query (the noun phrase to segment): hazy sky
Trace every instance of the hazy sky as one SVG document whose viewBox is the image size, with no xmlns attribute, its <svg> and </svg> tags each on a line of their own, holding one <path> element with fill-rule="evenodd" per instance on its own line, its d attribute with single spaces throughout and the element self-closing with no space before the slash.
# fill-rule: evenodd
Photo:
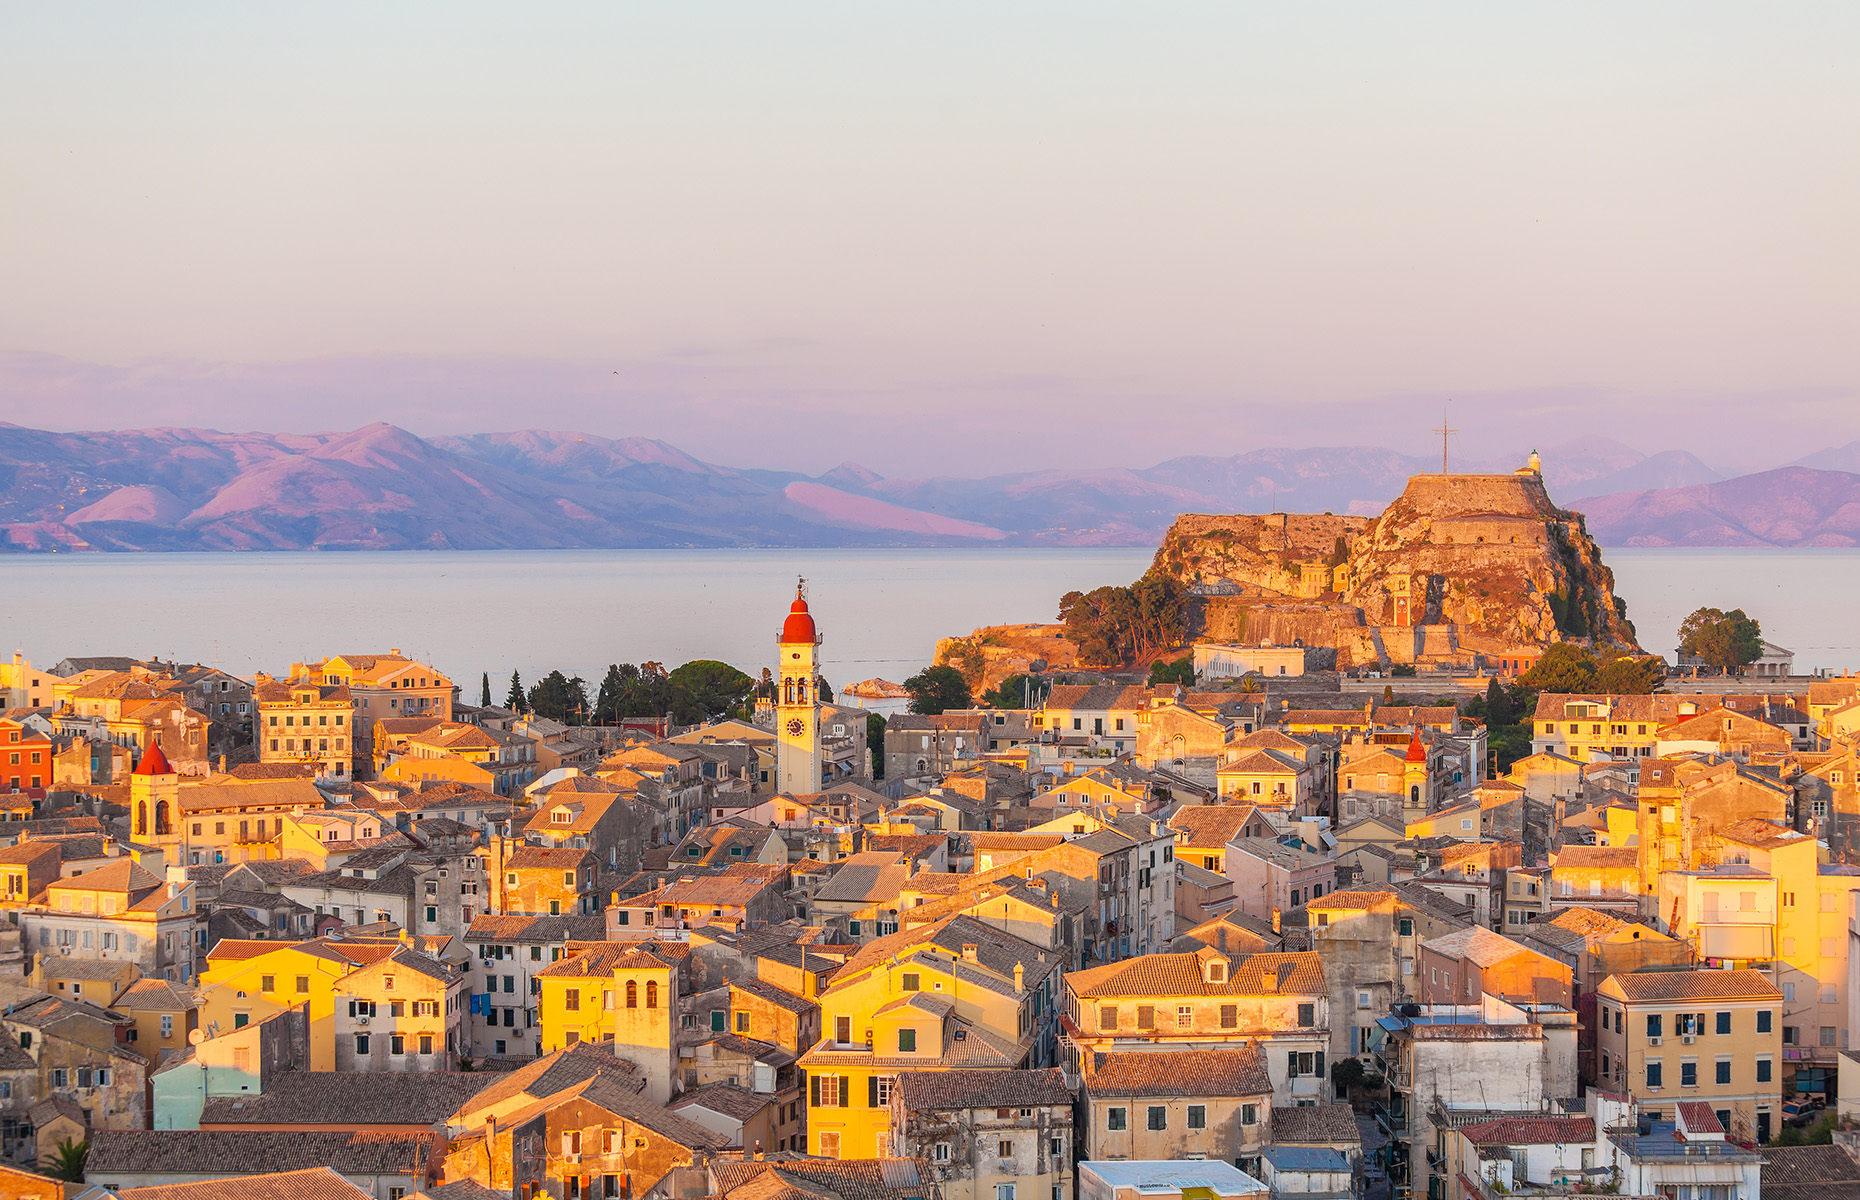
<svg viewBox="0 0 1860 1200">
<path fill-rule="evenodd" d="M 0 21 L 0 419 L 55 429 L 183 424 L 242 429 L 341 429 L 384 418 L 423 434 L 540 426 L 663 437 L 710 461 L 817 469 L 851 458 L 890 474 L 1149 462 L 1178 453 L 1235 453 L 1263 444 L 1377 442 L 1422 452 L 1447 394 L 1472 452 L 1607 433 L 1649 449 L 1688 448 L 1721 465 L 1766 465 L 1860 436 L 1860 6 L 1853 3 L 1211 4 L 814 3 L 769 4 L 4 4 Z"/>
</svg>

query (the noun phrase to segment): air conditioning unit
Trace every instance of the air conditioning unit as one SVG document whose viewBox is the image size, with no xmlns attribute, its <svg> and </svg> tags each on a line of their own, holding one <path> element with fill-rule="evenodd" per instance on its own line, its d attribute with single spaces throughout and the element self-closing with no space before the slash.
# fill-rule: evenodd
<svg viewBox="0 0 1860 1200">
<path fill-rule="evenodd" d="M 369 1018 L 365 1016 L 357 1016 L 355 1023 L 359 1026 L 367 1026 L 369 1023 Z"/>
<path fill-rule="evenodd" d="M 1651 1036 L 1646 1039 L 1647 1045 L 1652 1046 L 1658 1046 L 1662 1044 L 1662 1038 L 1657 1036 Z"/>
<path fill-rule="evenodd" d="M 1695 1035 L 1684 1035 L 1681 1040 L 1683 1044 L 1690 1045 L 1696 1041 Z"/>
<path fill-rule="evenodd" d="M 571 1165 L 580 1163 L 581 1157 L 580 1153 L 568 1153 L 561 1156 L 564 1162 Z"/>
</svg>

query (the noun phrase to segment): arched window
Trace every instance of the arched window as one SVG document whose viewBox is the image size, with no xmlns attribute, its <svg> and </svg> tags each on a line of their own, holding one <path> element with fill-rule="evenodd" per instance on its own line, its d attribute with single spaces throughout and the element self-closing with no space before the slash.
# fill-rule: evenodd
<svg viewBox="0 0 1860 1200">
<path fill-rule="evenodd" d="M 1411 794 L 1410 798 L 1412 804 L 1418 806 L 1421 800 L 1421 790 L 1419 785 L 1413 785 L 1411 788 Z"/>
<path fill-rule="evenodd" d="M 137 804 L 136 835 L 146 835 L 148 831 L 148 815 L 146 802 L 141 802 Z"/>
<path fill-rule="evenodd" d="M 626 984 L 626 1007 L 630 1009 L 638 1008 L 638 985 L 636 981 L 629 980 Z"/>
<path fill-rule="evenodd" d="M 169 812 L 168 803 L 165 799 L 157 803 L 155 814 L 156 826 L 155 831 L 158 836 L 170 833 Z"/>
<path fill-rule="evenodd" d="M 646 1008 L 655 1010 L 658 1006 L 658 982 L 649 980 L 646 987 Z"/>
</svg>

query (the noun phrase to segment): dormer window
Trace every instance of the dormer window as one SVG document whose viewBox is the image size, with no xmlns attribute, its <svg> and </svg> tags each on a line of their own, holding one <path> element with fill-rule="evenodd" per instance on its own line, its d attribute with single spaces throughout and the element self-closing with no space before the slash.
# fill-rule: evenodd
<svg viewBox="0 0 1860 1200">
<path fill-rule="evenodd" d="M 1225 961 L 1214 959 L 1208 961 L 1206 968 L 1206 983 L 1225 983 L 1227 979 L 1228 965 Z"/>
</svg>

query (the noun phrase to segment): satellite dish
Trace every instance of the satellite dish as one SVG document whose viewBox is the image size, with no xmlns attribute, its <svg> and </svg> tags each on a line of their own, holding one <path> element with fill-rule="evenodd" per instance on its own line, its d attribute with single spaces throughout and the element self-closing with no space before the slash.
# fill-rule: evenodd
<svg viewBox="0 0 1860 1200">
<path fill-rule="evenodd" d="M 198 1046 L 207 1038 L 204 1030 L 197 1028 L 188 1032 L 188 1039 L 189 1045 Z"/>
</svg>

